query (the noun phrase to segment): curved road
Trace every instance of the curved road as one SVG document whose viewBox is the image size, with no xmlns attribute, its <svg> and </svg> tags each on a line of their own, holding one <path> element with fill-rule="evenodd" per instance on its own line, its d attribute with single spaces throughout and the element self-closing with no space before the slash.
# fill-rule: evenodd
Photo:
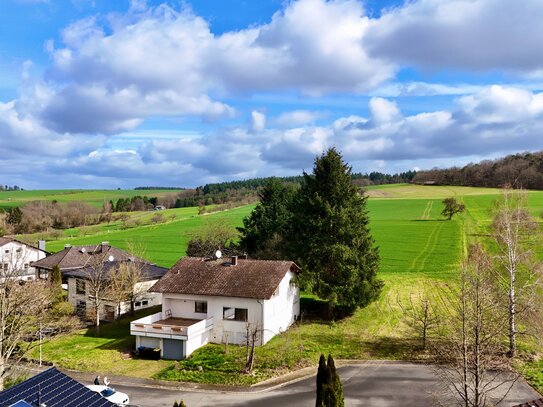
<svg viewBox="0 0 543 407">
<path fill-rule="evenodd" d="M 445 401 L 440 393 L 435 370 L 429 365 L 388 363 L 386 364 L 365 364 L 338 368 L 344 388 L 346 406 L 382 407 L 395 406 L 432 406 L 436 398 Z M 315 376 L 268 391 L 242 393 L 199 391 L 180 391 L 168 389 L 125 386 L 112 384 L 115 388 L 129 394 L 132 404 L 144 407 L 171 407 L 175 401 L 183 400 L 188 407 L 201 407 L 205 406 L 220 407 L 227 406 L 288 407 L 292 406 L 313 407 L 315 402 Z M 538 398 L 538 394 L 523 380 L 519 380 L 514 386 L 500 406 L 509 406 Z"/>
</svg>

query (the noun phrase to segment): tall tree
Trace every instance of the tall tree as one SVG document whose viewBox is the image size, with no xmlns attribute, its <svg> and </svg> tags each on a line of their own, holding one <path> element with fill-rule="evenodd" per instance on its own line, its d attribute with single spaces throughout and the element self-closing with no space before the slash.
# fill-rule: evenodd
<svg viewBox="0 0 543 407">
<path fill-rule="evenodd" d="M 517 316 L 526 317 L 532 311 L 536 311 L 540 302 L 541 288 L 540 284 L 541 276 L 541 267 L 534 259 L 531 247 L 538 243 L 539 227 L 531 216 L 526 206 L 527 197 L 525 192 L 504 188 L 502 198 L 498 202 L 494 211 L 492 227 L 492 234 L 498 250 L 497 258 L 498 268 L 498 282 L 500 286 L 507 294 L 509 346 L 508 355 L 514 357 L 516 352 L 517 326 Z M 539 325 L 539 320 L 535 323 Z"/>
<path fill-rule="evenodd" d="M 289 242 L 303 268 L 312 277 L 309 283 L 317 295 L 328 300 L 331 306 L 337 305 L 346 311 L 351 311 L 360 306 L 366 306 L 377 298 L 381 291 L 383 283 L 377 277 L 379 258 L 378 250 L 370 233 L 368 214 L 366 208 L 366 197 L 360 195 L 351 181 L 351 169 L 343 160 L 340 154 L 333 147 L 316 159 L 312 175 L 304 173 L 302 184 L 294 201 L 293 210 L 292 227 L 289 236 Z"/>
<path fill-rule="evenodd" d="M 266 182 L 263 188 L 258 194 L 260 201 L 250 215 L 243 219 L 244 226 L 237 229 L 241 232 L 240 244 L 252 257 L 267 259 L 278 259 L 286 257 L 285 252 L 284 241 L 289 229 L 292 217 L 292 213 L 290 209 L 295 190 L 291 184 L 285 184 L 276 178 L 270 178 Z"/>
<path fill-rule="evenodd" d="M 499 399 L 505 397 L 518 377 L 518 375 L 505 375 L 500 373 L 508 367 L 508 360 L 504 356 L 504 333 L 507 323 L 507 316 L 497 300 L 497 295 L 494 282 L 492 257 L 479 246 L 469 247 L 468 257 L 461 270 L 459 292 L 455 290 L 451 296 L 454 300 L 447 309 L 452 311 L 448 320 L 449 330 L 449 337 L 447 341 L 442 341 L 434 351 L 437 357 L 451 363 L 437 368 L 437 372 L 442 382 L 446 400 L 440 405 L 470 407 L 483 407 L 499 404 Z"/>
</svg>

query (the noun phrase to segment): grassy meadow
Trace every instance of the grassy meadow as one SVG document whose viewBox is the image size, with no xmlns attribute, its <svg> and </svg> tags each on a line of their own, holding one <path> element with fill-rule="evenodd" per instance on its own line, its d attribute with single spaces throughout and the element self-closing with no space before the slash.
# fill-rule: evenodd
<svg viewBox="0 0 543 407">
<path fill-rule="evenodd" d="M 130 198 L 136 196 L 140 196 L 159 197 L 176 193 L 176 190 L 27 190 L 22 191 L 0 191 L 0 208 L 6 208 L 23 205 L 28 202 L 41 200 L 62 202 L 79 201 L 83 201 L 95 207 L 101 208 L 104 202 L 111 200 L 115 201 L 121 198 Z"/>
<path fill-rule="evenodd" d="M 125 329 L 110 328 L 110 333 L 94 339 L 92 330 L 84 330 L 75 335 L 55 339 L 44 346 L 44 357 L 62 366 L 84 370 L 197 382 L 235 384 L 251 384 L 295 368 L 314 364 L 320 353 L 331 353 L 339 359 L 411 359 L 415 357 L 426 358 L 426 354 L 417 351 L 417 334 L 406 323 L 400 304 L 408 304 L 410 297 L 424 293 L 429 296 L 442 296 L 455 286 L 459 264 L 465 252 L 467 244 L 478 239 L 487 232 L 492 204 L 499 196 L 500 190 L 489 189 L 403 185 L 387 186 L 370 189 L 368 204 L 371 230 L 381 254 L 380 278 L 385 282 L 385 287 L 379 300 L 350 317 L 331 323 L 308 319 L 271 340 L 267 345 L 256 350 L 256 367 L 254 375 L 244 375 L 239 373 L 244 362 L 245 349 L 236 346 L 208 345 L 195 352 L 189 359 L 178 362 L 153 362 L 121 358 L 122 353 L 131 349 L 134 341 L 128 335 L 128 321 L 124 322 Z M 170 266 L 183 254 L 189 237 L 193 232 L 219 221 L 239 227 L 244 216 L 250 213 L 252 205 L 238 208 L 206 215 L 198 215 L 193 208 L 164 211 L 164 215 L 175 214 L 175 218 L 165 223 L 123 230 L 99 230 L 96 235 L 64 239 L 48 243 L 48 250 L 59 250 L 66 244 L 97 243 L 104 240 L 123 248 L 131 241 L 146 243 L 146 257 L 162 266 Z M 441 199 L 454 195 L 466 204 L 466 212 L 450 221 L 443 220 L 440 214 L 442 207 Z M 543 192 L 530 192 L 529 197 L 529 209 L 538 216 L 543 206 Z M 312 296 L 307 295 L 302 299 L 307 304 L 319 303 Z M 82 350 L 80 352 L 64 352 L 66 348 Z M 386 191 L 386 195 L 375 192 Z"/>
</svg>

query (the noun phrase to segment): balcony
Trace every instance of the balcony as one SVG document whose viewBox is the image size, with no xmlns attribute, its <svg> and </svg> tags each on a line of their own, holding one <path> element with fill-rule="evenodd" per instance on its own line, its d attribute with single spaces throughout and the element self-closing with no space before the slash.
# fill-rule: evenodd
<svg viewBox="0 0 543 407">
<path fill-rule="evenodd" d="M 162 311 L 160 312 L 131 322 L 130 329 L 131 335 L 173 339 L 187 340 L 195 336 L 212 329 L 213 325 L 213 317 L 201 320 L 176 317 L 170 317 L 163 319 Z"/>
</svg>

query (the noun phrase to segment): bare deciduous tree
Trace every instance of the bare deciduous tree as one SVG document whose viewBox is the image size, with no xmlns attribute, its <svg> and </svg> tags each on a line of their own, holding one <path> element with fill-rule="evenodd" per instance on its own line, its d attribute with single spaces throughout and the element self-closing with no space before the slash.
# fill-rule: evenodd
<svg viewBox="0 0 543 407">
<path fill-rule="evenodd" d="M 9 260 L 4 255 L 3 263 L 8 265 L 0 269 L 0 391 L 3 390 L 4 379 L 9 371 L 9 367 L 18 363 L 28 350 L 37 345 L 37 335 L 40 330 L 40 324 L 60 330 L 66 331 L 70 328 L 69 324 L 74 324 L 74 319 L 67 316 L 60 317 L 55 313 L 50 311 L 58 291 L 52 287 L 49 281 L 40 279 L 32 281 L 22 281 L 22 277 L 26 275 L 24 264 L 28 262 L 24 257 L 24 252 L 18 252 L 12 249 Z"/>
<path fill-rule="evenodd" d="M 86 284 L 86 293 L 93 306 L 97 336 L 100 334 L 100 319 L 101 317 L 100 310 L 105 300 L 105 296 L 109 283 L 109 269 L 106 264 L 109 260 L 107 252 L 102 252 L 102 246 L 98 245 L 88 259 L 87 265 L 82 271 Z"/>
<path fill-rule="evenodd" d="M 496 206 L 494 213 L 492 227 L 492 235 L 498 250 L 497 260 L 498 266 L 496 273 L 498 284 L 507 294 L 509 357 L 515 356 L 517 344 L 518 323 L 517 319 L 524 313 L 528 314 L 537 303 L 534 299 L 540 287 L 540 266 L 535 263 L 533 255 L 530 249 L 530 242 L 535 236 L 539 235 L 537 226 L 526 207 L 527 192 L 505 188 L 502 197 Z"/>
<path fill-rule="evenodd" d="M 109 283 L 106 294 L 108 298 L 115 302 L 117 309 L 117 316 L 119 317 L 121 313 L 121 304 L 125 302 L 129 302 L 132 316 L 135 310 L 135 302 L 147 293 L 147 289 L 140 283 L 146 280 L 145 267 L 146 263 L 139 261 L 120 262 L 117 267 L 111 270 Z"/>
<path fill-rule="evenodd" d="M 492 258 L 479 246 L 470 247 L 468 258 L 462 269 L 458 299 L 451 307 L 450 330 L 448 340 L 435 349 L 436 355 L 450 364 L 437 370 L 447 397 L 439 404 L 448 406 L 483 407 L 498 404 L 500 400 L 505 397 L 514 383 L 518 379 L 518 375 L 504 373 L 508 368 L 508 360 L 505 356 L 503 341 L 503 333 L 507 326 L 507 315 L 496 299 Z"/>
<path fill-rule="evenodd" d="M 409 301 L 406 305 L 398 297 L 398 304 L 400 307 L 408 325 L 417 333 L 421 341 L 421 346 L 424 351 L 427 348 L 428 338 L 439 326 L 440 320 L 440 313 L 437 306 L 438 301 L 429 297 L 428 293 L 425 291 L 421 291 L 416 294 L 412 292 L 409 297 Z"/>
</svg>

